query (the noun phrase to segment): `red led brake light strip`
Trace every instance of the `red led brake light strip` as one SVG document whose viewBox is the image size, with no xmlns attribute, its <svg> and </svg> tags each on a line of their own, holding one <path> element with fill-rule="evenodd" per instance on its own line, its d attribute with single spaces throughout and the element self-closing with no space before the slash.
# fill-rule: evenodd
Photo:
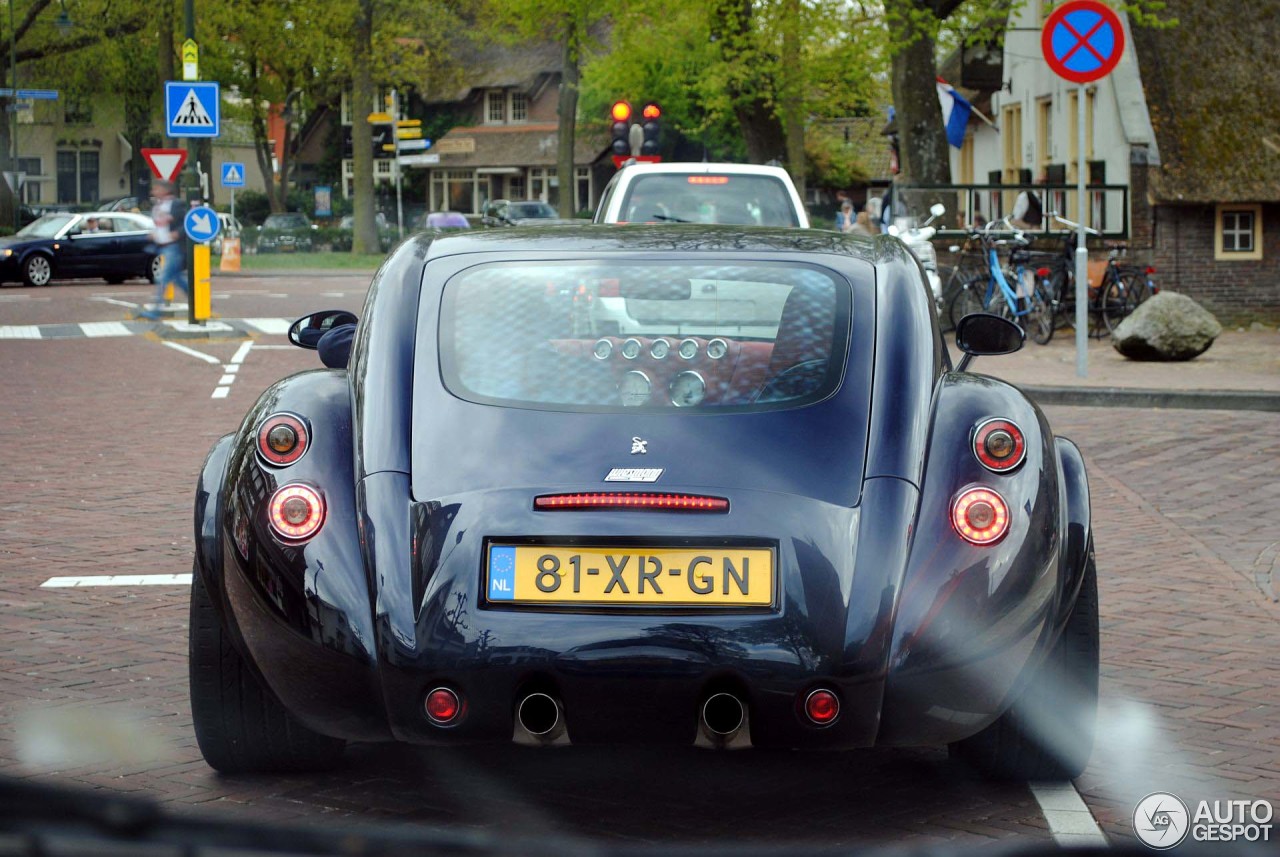
<svg viewBox="0 0 1280 857">
<path fill-rule="evenodd" d="M 668 494 L 633 492 L 596 492 L 537 496 L 534 502 L 535 510 L 635 509 L 714 512 L 728 512 L 730 502 L 724 498 L 696 495 Z"/>
</svg>

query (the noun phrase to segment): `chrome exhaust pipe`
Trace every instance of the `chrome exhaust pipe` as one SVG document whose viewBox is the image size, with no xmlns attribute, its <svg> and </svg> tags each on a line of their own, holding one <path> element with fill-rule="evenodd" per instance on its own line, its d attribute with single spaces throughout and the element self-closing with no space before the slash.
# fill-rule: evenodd
<svg viewBox="0 0 1280 857">
<path fill-rule="evenodd" d="M 720 748 L 736 748 L 742 746 L 750 746 L 749 734 L 744 728 L 747 722 L 747 707 L 735 694 L 721 692 L 713 694 L 706 699 L 701 708 L 699 738 L 696 745 Z"/>
<path fill-rule="evenodd" d="M 554 743 L 567 743 L 566 730 L 563 714 L 563 707 L 559 700 L 545 693 L 535 692 L 527 695 L 519 702 L 516 713 L 518 726 L 516 740 L 525 743 L 549 744 Z"/>
</svg>

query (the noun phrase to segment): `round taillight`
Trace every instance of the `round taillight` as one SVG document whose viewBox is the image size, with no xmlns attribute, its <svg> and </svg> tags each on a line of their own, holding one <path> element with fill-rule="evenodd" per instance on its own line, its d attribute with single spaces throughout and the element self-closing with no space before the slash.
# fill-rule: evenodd
<svg viewBox="0 0 1280 857">
<path fill-rule="evenodd" d="M 258 430 L 257 441 L 258 451 L 262 459 L 269 464 L 279 466 L 292 464 L 302 457 L 309 445 L 309 434 L 306 424 L 299 418 L 291 414 L 277 413 L 266 418 Z"/>
<path fill-rule="evenodd" d="M 324 519 L 324 501 L 317 490 L 305 484 L 295 483 L 278 488 L 271 497 L 269 519 L 271 527 L 278 536 L 291 541 L 310 539 L 320 528 Z"/>
<path fill-rule="evenodd" d="M 991 419 L 979 424 L 974 431 L 973 449 L 978 460 L 988 469 L 997 472 L 1007 472 L 1021 464 L 1025 457 L 1025 442 L 1023 434 L 1017 425 L 1007 420 L 999 419 Z"/>
<path fill-rule="evenodd" d="M 997 492 L 986 488 L 971 488 L 958 495 L 952 506 L 952 524 L 963 539 L 975 545 L 989 545 L 998 542 L 1007 532 L 1010 520 L 1008 505 Z"/>
<path fill-rule="evenodd" d="M 825 689 L 815 689 L 805 699 L 804 707 L 805 713 L 809 720 L 816 725 L 823 726 L 829 725 L 835 721 L 839 715 L 840 707 L 839 699 L 832 691 Z"/>
<path fill-rule="evenodd" d="M 440 687 L 432 690 L 427 694 L 424 705 L 426 714 L 432 722 L 443 725 L 454 721 L 459 715 L 462 709 L 461 700 L 452 689 Z"/>
</svg>

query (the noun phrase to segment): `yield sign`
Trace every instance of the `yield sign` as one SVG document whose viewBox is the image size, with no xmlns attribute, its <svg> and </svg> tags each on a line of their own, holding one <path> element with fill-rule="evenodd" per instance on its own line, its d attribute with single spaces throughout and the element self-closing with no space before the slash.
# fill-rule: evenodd
<svg viewBox="0 0 1280 857">
<path fill-rule="evenodd" d="M 1120 61 L 1125 45 L 1123 25 L 1115 11 L 1096 0 L 1072 0 L 1053 11 L 1045 23 L 1042 32 L 1042 52 L 1051 69 L 1062 78 L 1077 84 L 1089 83 L 1100 79 L 1110 73 Z"/>
<path fill-rule="evenodd" d="M 187 151 L 183 149 L 141 148 L 141 153 L 157 178 L 168 181 L 173 181 L 185 163 L 187 156 Z"/>
</svg>

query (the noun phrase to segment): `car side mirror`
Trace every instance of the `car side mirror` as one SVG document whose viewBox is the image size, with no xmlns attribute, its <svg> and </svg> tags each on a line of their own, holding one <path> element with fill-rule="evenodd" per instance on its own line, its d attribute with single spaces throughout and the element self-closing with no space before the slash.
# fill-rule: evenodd
<svg viewBox="0 0 1280 857">
<path fill-rule="evenodd" d="M 323 310 L 297 319 L 290 327 L 288 333 L 289 340 L 294 346 L 315 351 L 321 337 L 330 330 L 339 326 L 357 324 L 358 318 L 353 313 L 343 310 Z"/>
<path fill-rule="evenodd" d="M 964 371 L 975 356 L 993 356 L 1013 353 L 1021 349 L 1025 340 L 1025 333 L 1019 325 L 1007 319 L 988 313 L 973 313 L 960 318 L 955 331 L 957 347 L 966 354 L 957 367 L 957 371 Z"/>
</svg>

